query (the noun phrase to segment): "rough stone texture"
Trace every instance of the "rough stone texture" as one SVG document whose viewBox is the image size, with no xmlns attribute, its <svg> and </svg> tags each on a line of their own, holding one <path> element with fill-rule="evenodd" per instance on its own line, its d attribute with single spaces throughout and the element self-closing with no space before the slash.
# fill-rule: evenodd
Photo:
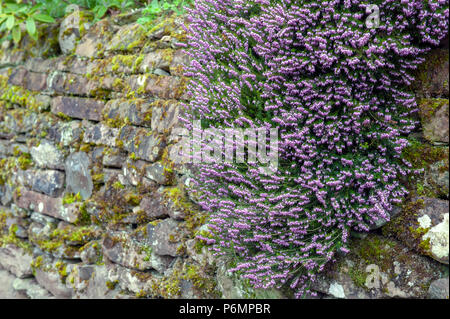
<svg viewBox="0 0 450 319">
<path fill-rule="evenodd" d="M 102 161 L 103 166 L 108 167 L 117 168 L 121 168 L 124 162 L 126 161 L 127 157 L 126 153 L 117 149 L 111 149 L 110 151 L 104 154 Z"/>
<path fill-rule="evenodd" d="M 427 297 L 430 299 L 449 299 L 449 278 L 447 277 L 448 278 L 443 278 L 436 280 L 432 282 L 429 288 Z"/>
<path fill-rule="evenodd" d="M 154 269 L 162 273 L 167 269 L 172 259 L 172 258 L 164 256 L 159 256 L 153 253 L 153 248 L 149 245 L 129 237 L 129 234 L 125 232 L 116 233 L 109 233 L 104 237 L 102 245 L 104 255 L 110 260 L 117 264 L 121 265 L 125 267 L 140 270 Z"/>
<path fill-rule="evenodd" d="M 139 293 L 143 291 L 151 291 L 152 282 L 148 279 L 152 279 L 152 274 L 146 273 L 139 273 L 135 271 L 119 265 L 115 265 L 111 267 L 110 266 L 108 274 L 109 282 L 114 282 L 118 283 L 119 288 L 125 290 L 125 289 L 134 293 Z"/>
<path fill-rule="evenodd" d="M 179 125 L 178 119 L 180 110 L 179 104 L 175 101 L 170 101 L 159 107 L 152 108 L 152 117 L 151 124 L 152 130 L 156 131 L 161 133 L 169 131 L 170 132 L 173 127 Z"/>
<path fill-rule="evenodd" d="M 436 97 L 443 96 L 448 97 L 449 91 L 449 53 L 448 49 L 434 49 L 428 56 L 426 62 L 421 65 L 416 73 L 416 80 L 412 86 L 412 87 L 418 96 L 431 97 Z"/>
<path fill-rule="evenodd" d="M 20 194 L 16 194 L 15 198 L 15 202 L 17 206 L 21 208 L 26 209 L 34 210 L 40 213 L 56 218 L 63 219 L 62 217 L 61 210 L 62 202 L 61 198 L 54 198 L 38 193 L 25 189 L 21 189 Z"/>
<path fill-rule="evenodd" d="M 373 234 L 362 240 L 352 240 L 350 255 L 339 257 L 337 263 L 329 266 L 313 285 L 313 290 L 336 298 L 357 299 L 402 298 L 425 298 L 428 292 L 428 286 L 432 281 L 437 279 L 445 273 L 445 267 L 426 257 L 418 255 L 395 240 L 388 240 L 381 236 Z"/>
<path fill-rule="evenodd" d="M 19 171 L 18 178 L 21 183 L 22 184 L 30 188 L 34 191 L 39 192 L 52 197 L 58 197 L 61 195 L 64 188 L 65 174 L 62 172 L 54 170 L 28 170 L 26 171 Z"/>
<path fill-rule="evenodd" d="M 170 169 L 165 167 L 162 163 L 158 162 L 153 164 L 146 166 L 145 171 L 145 175 L 148 179 L 152 180 L 161 185 L 170 185 L 173 181 L 173 173 L 172 175 Z"/>
<path fill-rule="evenodd" d="M 41 287 L 34 278 L 30 278 L 22 279 L 16 278 L 13 283 L 13 288 L 18 292 L 22 293 L 26 295 L 31 299 L 51 299 L 55 298 L 50 294 L 50 292 Z"/>
<path fill-rule="evenodd" d="M 435 143 L 449 143 L 449 99 L 421 99 L 419 106 L 424 136 L 428 141 Z"/>
<path fill-rule="evenodd" d="M 426 171 L 424 177 L 426 185 L 435 189 L 438 195 L 448 198 L 449 196 L 449 171 L 448 169 L 449 165 L 448 158 L 445 160 L 439 161 L 430 165 Z"/>
<path fill-rule="evenodd" d="M 70 54 L 75 48 L 77 43 L 83 34 L 83 30 L 89 29 L 90 24 L 85 21 L 84 14 L 80 13 L 81 12 L 77 10 L 65 17 L 60 26 L 58 39 L 61 50 L 64 54 Z"/>
<path fill-rule="evenodd" d="M 91 175 L 89 169 L 90 161 L 88 156 L 83 152 L 78 152 L 70 155 L 67 159 L 65 163 L 65 167 L 67 176 L 66 182 L 67 186 L 66 187 L 67 191 L 75 194 L 79 193 L 83 199 L 88 199 L 92 194 L 93 188 L 93 184 Z"/>
<path fill-rule="evenodd" d="M 7 271 L 0 269 L 0 299 L 26 299 L 27 297 L 25 294 L 14 289 L 13 285 L 15 278 L 14 276 Z"/>
<path fill-rule="evenodd" d="M 85 299 L 110 299 L 117 298 L 119 294 L 118 289 L 110 289 L 106 283 L 110 282 L 109 271 L 105 265 L 100 266 L 94 266 L 93 271 L 91 275 L 89 280 L 85 281 L 85 287 L 77 287 L 82 289 L 76 289 L 75 296 L 76 298 Z"/>
<path fill-rule="evenodd" d="M 130 153 L 134 153 L 136 157 L 137 157 L 150 162 L 153 162 L 158 159 L 162 151 L 164 144 L 160 136 L 153 134 L 149 135 L 144 129 L 138 129 L 131 126 L 127 126 L 123 128 L 122 127 L 119 138 L 123 143 L 124 149 Z"/>
<path fill-rule="evenodd" d="M 120 121 L 126 122 L 125 120 L 134 125 L 149 127 L 151 126 L 152 107 L 151 103 L 149 103 L 144 99 L 138 99 L 130 101 L 123 99 L 117 100 L 111 100 L 106 104 L 103 112 L 105 120 Z"/>
<path fill-rule="evenodd" d="M 80 257 L 83 263 L 88 264 L 95 264 L 101 261 L 102 257 L 101 244 L 99 241 L 90 241 L 90 242 L 86 244 L 83 248 L 82 252 L 80 253 Z"/>
<path fill-rule="evenodd" d="M 160 195 L 156 193 L 152 193 L 142 199 L 140 203 L 140 207 L 144 212 L 150 219 L 154 219 L 166 217 L 168 216 L 169 212 L 165 205 L 164 204 L 163 199 Z"/>
<path fill-rule="evenodd" d="M 102 53 L 99 49 L 104 47 L 106 43 L 108 43 L 112 36 L 116 28 L 112 25 L 110 21 L 105 19 L 97 23 L 90 28 L 87 33 L 80 41 L 76 48 L 75 53 L 77 56 L 91 58 L 95 57 L 99 57 Z M 97 36 L 100 34 L 104 35 L 101 37 Z"/>
<path fill-rule="evenodd" d="M 56 272 L 50 271 L 44 271 L 40 269 L 35 269 L 35 277 L 38 283 L 51 293 L 58 299 L 64 299 L 71 298 L 73 293 L 72 289 L 66 287 L 61 281 L 60 275 Z"/>
<path fill-rule="evenodd" d="M 402 213 L 390 223 L 385 226 L 384 232 L 387 234 L 392 234 L 409 247 L 414 249 L 419 252 L 430 256 L 440 262 L 448 264 L 449 244 L 449 228 L 448 224 L 449 216 L 449 201 L 432 198 L 415 198 L 404 206 Z"/>
<path fill-rule="evenodd" d="M 174 220 L 170 219 L 165 219 L 157 224 L 156 226 L 148 225 L 147 230 L 148 238 L 152 245 L 153 250 L 155 254 L 163 256 L 168 256 L 177 257 L 183 254 L 179 251 L 180 243 L 177 235 L 180 233 L 180 223 Z"/>
<path fill-rule="evenodd" d="M 82 98 L 74 97 L 63 97 L 59 96 L 52 99 L 51 105 L 51 109 L 54 114 L 58 114 L 61 113 L 67 116 L 74 118 L 83 119 L 87 119 L 95 121 L 100 121 L 101 117 L 101 112 L 103 108 L 104 104 L 102 101 L 91 99 Z"/>
<path fill-rule="evenodd" d="M 40 167 L 44 168 L 57 169 L 62 169 L 64 166 L 64 157 L 60 150 L 55 147 L 52 143 L 46 140 L 42 140 L 40 144 L 36 147 L 31 147 L 30 152 L 34 162 Z"/>
<path fill-rule="evenodd" d="M 145 35 L 145 31 L 141 24 L 134 23 L 121 27 L 119 30 L 112 38 L 110 42 L 106 45 L 105 49 L 111 51 L 118 51 L 131 50 L 138 47 L 142 47 L 144 43 Z"/>
<path fill-rule="evenodd" d="M 69 122 L 60 122 L 56 123 L 53 127 L 48 130 L 48 134 L 49 138 L 53 140 L 56 143 L 65 147 L 70 147 L 79 142 L 81 138 L 82 133 L 81 122 L 77 121 L 73 121 Z"/>
<path fill-rule="evenodd" d="M 32 256 L 27 252 L 23 249 L 14 245 L 10 244 L 0 248 L 0 264 L 3 268 L 7 270 L 19 278 L 24 278 L 28 277 L 32 275 L 32 270 L 30 265 L 32 261 Z"/>
<path fill-rule="evenodd" d="M 104 145 L 112 147 L 116 146 L 116 138 L 118 137 L 119 131 L 118 129 L 109 127 L 105 125 L 101 124 L 96 124 L 98 125 L 91 126 L 86 129 L 84 133 L 84 137 L 83 141 L 86 143 L 91 143 L 99 145 Z"/>
</svg>

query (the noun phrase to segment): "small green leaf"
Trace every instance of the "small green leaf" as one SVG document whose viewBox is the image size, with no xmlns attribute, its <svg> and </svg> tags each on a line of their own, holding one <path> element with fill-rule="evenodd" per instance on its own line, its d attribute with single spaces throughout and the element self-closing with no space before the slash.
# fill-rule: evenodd
<svg viewBox="0 0 450 319">
<path fill-rule="evenodd" d="M 26 21 L 26 26 L 27 32 L 28 32 L 30 36 L 32 36 L 36 34 L 36 25 L 34 19 L 30 18 L 29 17 Z"/>
<path fill-rule="evenodd" d="M 53 17 L 43 14 L 36 14 L 32 16 L 34 19 L 39 21 L 41 22 L 50 23 L 54 23 L 55 21 Z"/>
<path fill-rule="evenodd" d="M 15 20 L 15 17 L 12 15 L 11 15 L 7 18 L 6 23 L 6 27 L 9 31 L 10 30 L 14 27 Z"/>
<path fill-rule="evenodd" d="M 12 36 L 15 43 L 18 44 L 20 42 L 21 38 L 21 33 L 20 26 L 16 25 L 12 30 Z"/>
<path fill-rule="evenodd" d="M 101 6 L 97 11 L 97 18 L 102 18 L 105 14 L 108 8 L 104 6 Z"/>
</svg>

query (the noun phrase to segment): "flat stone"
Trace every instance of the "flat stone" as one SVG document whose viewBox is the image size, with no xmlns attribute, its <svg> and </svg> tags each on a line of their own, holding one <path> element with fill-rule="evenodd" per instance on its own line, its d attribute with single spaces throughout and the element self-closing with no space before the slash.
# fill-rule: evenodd
<svg viewBox="0 0 450 319">
<path fill-rule="evenodd" d="M 83 247 L 80 256 L 81 260 L 86 264 L 95 264 L 99 262 L 102 258 L 102 250 L 100 241 L 91 241 Z"/>
<path fill-rule="evenodd" d="M 182 79 L 170 76 L 150 76 L 146 82 L 145 88 L 145 92 L 152 96 L 164 99 L 181 99 L 185 91 L 186 85 L 187 80 Z"/>
<path fill-rule="evenodd" d="M 431 142 L 445 143 L 449 143 L 449 99 L 421 99 L 419 103 L 419 107 L 424 137 Z"/>
<path fill-rule="evenodd" d="M 88 30 L 90 26 L 84 17 L 86 15 L 81 14 L 79 10 L 75 10 L 75 11 L 68 15 L 64 18 L 60 25 L 58 38 L 59 44 L 61 51 L 65 54 L 69 54 L 75 49 L 76 45 L 80 39 L 83 34 L 83 30 Z"/>
<path fill-rule="evenodd" d="M 156 131 L 160 133 L 169 132 L 175 127 L 179 124 L 179 118 L 180 106 L 178 102 L 174 101 L 170 101 L 167 103 L 165 103 L 159 107 L 153 108 L 152 113 L 152 119 L 151 124 L 152 130 Z"/>
<path fill-rule="evenodd" d="M 81 141 L 82 132 L 81 121 L 74 120 L 76 121 L 64 122 L 58 122 L 48 129 L 48 134 L 47 138 L 65 147 L 69 147 Z"/>
<path fill-rule="evenodd" d="M 413 83 L 412 88 L 418 96 L 429 97 L 438 97 L 443 96 L 448 97 L 449 91 L 449 53 L 448 49 L 442 49 L 438 48 L 431 51 L 426 57 L 426 61 L 420 66 L 416 72 L 416 81 Z"/>
<path fill-rule="evenodd" d="M 108 266 L 108 281 L 117 283 L 118 288 L 132 292 L 134 294 L 140 293 L 143 291 L 151 291 L 153 283 L 152 279 L 155 277 L 155 273 L 141 272 L 131 269 L 115 264 Z"/>
<path fill-rule="evenodd" d="M 26 171 L 18 171 L 18 177 L 19 181 L 24 185 L 30 188 L 34 191 L 53 197 L 60 197 L 64 188 L 65 174 L 62 172 L 54 170 L 28 170 Z"/>
<path fill-rule="evenodd" d="M 122 128 L 119 139 L 123 142 L 124 149 L 131 153 L 135 153 L 135 156 L 143 160 L 147 161 L 152 162 L 156 161 L 161 154 L 164 146 L 164 142 L 160 136 L 156 134 L 152 134 L 145 129 L 139 129 L 135 127 L 131 126 L 127 126 Z"/>
<path fill-rule="evenodd" d="M 19 278 L 24 278 L 32 276 L 31 261 L 32 263 L 32 255 L 23 249 L 12 244 L 9 244 L 3 247 L 0 247 L 0 265 L 5 269 L 9 271 Z"/>
<path fill-rule="evenodd" d="M 145 167 L 145 175 L 148 179 L 152 180 L 161 185 L 168 185 L 172 184 L 173 180 L 173 175 L 169 169 L 165 167 L 162 163 L 158 162 L 149 165 Z"/>
<path fill-rule="evenodd" d="M 447 277 L 448 278 L 443 278 L 433 281 L 430 286 L 428 292 L 427 298 L 430 299 L 449 299 L 449 278 Z"/>
<path fill-rule="evenodd" d="M 436 189 L 437 195 L 442 196 L 448 198 L 449 196 L 449 169 L 448 171 L 449 164 L 448 157 L 447 159 L 431 164 L 428 169 L 426 169 L 424 177 L 425 181 L 425 185 L 427 185 L 431 188 Z"/>
<path fill-rule="evenodd" d="M 93 92 L 101 88 L 101 82 L 91 80 L 84 75 L 67 73 L 59 71 L 54 71 L 50 73 L 47 79 L 48 86 L 49 92 L 53 93 L 70 95 L 83 96 L 93 96 L 92 91 Z"/>
<path fill-rule="evenodd" d="M 171 257 L 164 257 L 154 254 L 151 247 L 145 243 L 136 240 L 130 237 L 130 234 L 126 232 L 109 232 L 105 237 L 102 244 L 103 250 L 103 254 L 110 260 L 125 267 L 140 270 L 155 269 L 163 273 L 167 268 L 171 261 Z"/>
<path fill-rule="evenodd" d="M 165 50 L 157 50 L 149 53 L 144 56 L 142 63 L 139 68 L 142 73 L 152 73 L 154 70 L 159 69 L 166 71 L 170 71 L 170 62 L 172 58 L 173 54 L 173 50 L 169 49 Z"/>
<path fill-rule="evenodd" d="M 69 156 L 68 157 L 65 163 L 66 175 L 66 190 L 74 194 L 80 193 L 81 197 L 85 200 L 91 197 L 93 189 L 93 183 L 89 168 L 90 162 L 89 157 L 83 152 L 77 152 L 79 153 L 74 153 Z"/>
<path fill-rule="evenodd" d="M 65 97 L 59 96 L 52 99 L 51 111 L 55 114 L 63 113 L 65 115 L 74 118 L 91 120 L 96 121 L 101 121 L 101 113 L 104 106 L 104 102 L 98 100 L 74 97 Z"/>
<path fill-rule="evenodd" d="M 113 168 L 122 168 L 122 165 L 126 162 L 127 158 L 127 156 L 126 152 L 124 152 L 116 148 L 113 148 L 104 154 L 102 161 L 103 166 Z"/>
<path fill-rule="evenodd" d="M 148 102 L 144 99 L 129 100 L 119 99 L 111 100 L 106 104 L 103 112 L 104 116 L 104 120 L 110 119 L 115 121 L 119 120 L 124 122 L 126 120 L 131 124 L 140 126 L 149 127 L 151 126 L 152 104 Z"/>
<path fill-rule="evenodd" d="M 104 19 L 92 25 L 86 34 L 82 38 L 78 44 L 75 51 L 76 56 L 92 58 L 95 57 L 101 57 L 103 54 L 103 50 L 105 46 L 113 36 L 116 31 L 116 27 L 108 19 Z M 102 33 L 101 37 L 97 36 Z"/>
<path fill-rule="evenodd" d="M 31 299 L 51 299 L 55 298 L 50 294 L 50 292 L 40 286 L 34 278 L 30 278 L 22 279 L 18 278 L 14 280 L 13 284 L 13 288 L 17 291 L 26 295 Z"/>
<path fill-rule="evenodd" d="M 60 169 L 64 168 L 64 157 L 62 153 L 55 145 L 50 142 L 46 140 L 42 140 L 38 146 L 30 148 L 30 153 L 34 162 L 41 168 Z"/>
<path fill-rule="evenodd" d="M 104 145 L 112 147 L 116 146 L 116 139 L 119 134 L 119 129 L 115 128 L 112 128 L 102 124 L 96 124 L 98 125 L 91 126 L 85 129 L 83 141 L 86 143 L 91 143 L 99 145 Z"/>
<path fill-rule="evenodd" d="M 106 284 L 111 281 L 109 275 L 110 271 L 108 267 L 104 265 L 97 265 L 91 266 L 92 270 L 93 270 L 88 280 L 84 281 L 84 287 L 77 286 L 78 289 L 75 290 L 74 298 L 85 299 L 110 299 L 117 298 L 119 294 L 119 289 L 109 289 L 112 288 Z"/>
<path fill-rule="evenodd" d="M 60 276 L 57 272 L 49 271 L 44 271 L 38 268 L 35 271 L 35 277 L 38 284 L 42 286 L 57 298 L 60 299 L 69 299 L 72 297 L 73 291 L 72 289 L 66 287 L 66 286 L 63 282 L 62 284 Z"/>
<path fill-rule="evenodd" d="M 180 228 L 180 223 L 174 220 L 169 218 L 164 220 L 160 222 L 155 226 L 148 224 L 147 228 L 147 232 L 149 240 L 152 244 L 153 251 L 158 255 L 165 256 L 170 256 L 174 257 L 181 256 L 182 254 L 179 249 L 181 242 L 179 236 L 181 231 Z"/>
<path fill-rule="evenodd" d="M 14 289 L 13 284 L 16 277 L 7 271 L 5 270 L 1 270 L 0 268 L 0 283 L 1 281 L 0 290 L 0 299 L 27 299 L 27 296 L 25 294 Z"/>
<path fill-rule="evenodd" d="M 168 208 L 164 204 L 164 200 L 160 194 L 156 193 L 151 193 L 143 197 L 140 203 L 140 207 L 144 212 L 148 218 L 153 219 L 157 219 L 167 217 L 169 213 Z"/>
<path fill-rule="evenodd" d="M 62 219 L 61 209 L 62 205 L 62 198 L 53 198 L 49 196 L 32 191 L 22 188 L 20 191 L 20 196 L 16 194 L 15 198 L 15 202 L 17 206 L 21 208 L 26 209 L 34 210 L 38 212 L 55 218 Z"/>
<path fill-rule="evenodd" d="M 185 72 L 184 67 L 190 65 L 191 61 L 190 57 L 182 50 L 178 50 L 174 52 L 172 61 L 170 64 L 170 71 L 171 75 L 178 76 L 183 76 Z"/>
<path fill-rule="evenodd" d="M 145 34 L 145 30 L 141 25 L 137 23 L 127 25 L 123 26 L 115 33 L 110 42 L 105 46 L 105 50 L 110 51 L 132 51 L 136 48 L 141 48 L 145 43 L 146 38 Z"/>
<path fill-rule="evenodd" d="M 404 205 L 404 208 L 397 218 L 394 218 L 390 223 L 385 226 L 384 232 L 387 234 L 392 234 L 399 239 L 402 243 L 418 252 L 429 256 L 444 264 L 448 264 L 449 244 L 449 201 L 432 198 L 421 197 L 414 198 L 409 202 Z"/>
</svg>

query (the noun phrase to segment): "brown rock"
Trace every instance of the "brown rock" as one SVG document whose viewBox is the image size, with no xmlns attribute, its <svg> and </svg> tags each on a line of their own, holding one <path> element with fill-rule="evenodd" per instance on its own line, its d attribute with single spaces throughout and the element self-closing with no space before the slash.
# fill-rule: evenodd
<svg viewBox="0 0 450 319">
<path fill-rule="evenodd" d="M 51 111 L 55 114 L 62 113 L 70 117 L 81 119 L 86 119 L 96 121 L 101 121 L 101 112 L 104 106 L 103 102 L 98 100 L 81 98 L 75 97 L 64 97 L 60 96 L 52 99 Z"/>
<path fill-rule="evenodd" d="M 0 265 L 12 273 L 19 278 L 24 278 L 28 277 L 32 275 L 31 263 L 33 258 L 31 254 L 25 251 L 24 249 L 12 244 L 9 244 L 3 247 L 0 247 Z"/>
<path fill-rule="evenodd" d="M 421 110 L 421 116 L 424 135 L 427 140 L 433 142 L 438 142 L 449 143 L 449 99 L 428 99 L 423 101 L 420 108 Z"/>
<path fill-rule="evenodd" d="M 449 53 L 448 49 L 434 49 L 426 58 L 426 62 L 420 66 L 416 73 L 416 81 L 413 83 L 412 88 L 418 96 L 427 97 L 438 97 L 443 96 L 448 97 L 449 91 Z"/>
<path fill-rule="evenodd" d="M 165 217 L 169 214 L 168 210 L 164 204 L 164 201 L 161 195 L 155 192 L 151 193 L 146 196 L 141 200 L 140 207 L 150 219 L 157 219 Z"/>
<path fill-rule="evenodd" d="M 174 220 L 169 218 L 164 220 L 160 222 L 154 227 L 150 224 L 148 225 L 147 230 L 148 237 L 152 245 L 153 250 L 157 255 L 166 256 L 170 256 L 174 257 L 181 256 L 183 253 L 179 250 L 181 243 L 179 236 L 181 235 L 180 223 Z"/>
</svg>

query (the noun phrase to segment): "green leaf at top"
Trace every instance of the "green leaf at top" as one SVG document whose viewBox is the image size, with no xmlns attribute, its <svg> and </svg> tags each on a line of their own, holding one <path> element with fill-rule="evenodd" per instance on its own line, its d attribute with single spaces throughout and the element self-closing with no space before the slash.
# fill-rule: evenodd
<svg viewBox="0 0 450 319">
<path fill-rule="evenodd" d="M 36 27 L 35 20 L 32 18 L 28 18 L 26 21 L 26 29 L 30 36 L 34 36 L 36 33 Z"/>
<path fill-rule="evenodd" d="M 105 14 L 108 8 L 104 6 L 102 6 L 98 8 L 96 14 L 97 18 L 99 18 L 99 19 L 103 17 Z"/>
<path fill-rule="evenodd" d="M 6 27 L 9 31 L 10 30 L 14 27 L 15 20 L 15 17 L 12 15 L 11 15 L 7 18 L 6 23 Z"/>
<path fill-rule="evenodd" d="M 12 29 L 12 34 L 13 40 L 17 45 L 20 42 L 21 38 L 21 32 L 20 27 L 21 26 L 17 25 Z"/>
<path fill-rule="evenodd" d="M 34 19 L 39 21 L 41 22 L 50 23 L 54 23 L 55 21 L 56 20 L 52 17 L 48 15 L 42 14 L 36 14 L 32 16 Z"/>
</svg>

